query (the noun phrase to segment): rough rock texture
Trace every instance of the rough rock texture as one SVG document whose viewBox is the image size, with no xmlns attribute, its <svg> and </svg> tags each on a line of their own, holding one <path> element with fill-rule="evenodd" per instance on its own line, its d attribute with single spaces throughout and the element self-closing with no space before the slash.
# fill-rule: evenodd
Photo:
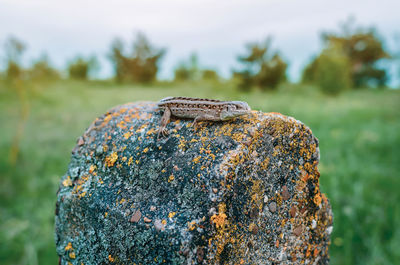
<svg viewBox="0 0 400 265">
<path fill-rule="evenodd" d="M 67 172 L 61 181 L 56 208 L 56 246 L 62 264 L 271 264 L 325 264 L 329 262 L 328 249 L 332 227 L 332 215 L 327 198 L 320 192 L 318 166 L 319 156 L 318 141 L 307 127 L 295 119 L 276 113 L 253 112 L 249 115 L 226 122 L 200 122 L 196 132 L 192 126 L 192 120 L 173 119 L 168 126 L 170 136 L 156 141 L 161 115 L 154 103 L 137 103 L 117 107 L 96 120 L 79 140 L 72 154 L 72 159 Z"/>
</svg>

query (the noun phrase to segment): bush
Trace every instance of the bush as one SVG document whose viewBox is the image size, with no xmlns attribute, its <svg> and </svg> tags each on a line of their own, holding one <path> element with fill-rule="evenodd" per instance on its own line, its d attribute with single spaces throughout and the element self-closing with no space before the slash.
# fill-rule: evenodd
<svg viewBox="0 0 400 265">
<path fill-rule="evenodd" d="M 142 83 L 148 83 L 154 81 L 159 68 L 158 63 L 166 51 L 163 49 L 157 49 L 152 46 L 144 34 L 139 33 L 133 44 L 133 51 L 129 54 L 125 54 L 124 49 L 124 45 L 122 41 L 118 39 L 114 40 L 111 46 L 111 53 L 110 58 L 114 66 L 116 80 L 120 82 L 124 81 L 128 81 Z"/>
<path fill-rule="evenodd" d="M 388 80 L 387 75 L 387 70 L 381 67 L 381 62 L 391 58 L 388 52 L 385 48 L 384 42 L 374 28 L 367 28 L 356 26 L 354 20 L 351 19 L 344 23 L 340 32 L 326 32 L 321 35 L 325 49 L 333 46 L 340 50 L 342 54 L 347 57 L 350 65 L 350 71 L 352 82 L 352 84 L 355 88 L 362 87 L 384 86 Z"/>
<path fill-rule="evenodd" d="M 35 62 L 31 68 L 27 71 L 28 77 L 31 80 L 39 81 L 46 80 L 52 80 L 59 79 L 60 75 L 58 71 L 51 66 L 48 57 L 44 54 L 42 57 Z"/>
<path fill-rule="evenodd" d="M 77 57 L 75 60 L 70 63 L 68 67 L 68 71 L 69 77 L 73 79 L 86 80 L 89 78 L 89 75 L 94 69 L 97 65 L 97 61 L 95 57 L 90 58 L 86 59 L 82 57 Z"/>
<path fill-rule="evenodd" d="M 261 89 L 266 90 L 275 89 L 281 82 L 286 80 L 285 72 L 286 72 L 287 65 L 278 54 L 275 54 L 270 60 L 262 64 L 261 69 L 259 73 L 256 77 L 256 82 Z"/>
<path fill-rule="evenodd" d="M 302 78 L 302 83 L 308 84 L 312 83 L 310 84 L 314 83 L 316 78 L 315 75 L 317 67 L 317 57 L 314 57 L 308 65 L 303 69 Z"/>
<path fill-rule="evenodd" d="M 202 72 L 202 78 L 203 80 L 207 80 L 214 81 L 219 80 L 219 76 L 217 72 L 215 70 L 209 69 L 204 69 Z"/>
<path fill-rule="evenodd" d="M 13 81 L 22 79 L 23 72 L 24 72 L 22 67 L 21 64 L 21 58 L 23 54 L 26 49 L 26 44 L 20 40 L 15 37 L 11 36 L 6 39 L 4 46 L 7 65 L 7 67 L 5 73 L 5 78 L 10 81 Z"/>
<path fill-rule="evenodd" d="M 189 68 L 182 64 L 181 64 L 175 69 L 174 76 L 174 80 L 177 81 L 186 81 L 191 79 L 191 73 Z"/>
<path fill-rule="evenodd" d="M 189 58 L 188 61 L 181 61 L 178 66 L 175 70 L 175 75 L 174 80 L 177 81 L 196 81 L 200 80 L 202 75 L 201 71 L 199 67 L 198 58 L 196 53 L 192 53 Z"/>
<path fill-rule="evenodd" d="M 315 82 L 324 93 L 331 94 L 338 94 L 351 86 L 351 78 L 350 63 L 348 57 L 338 51 L 336 51 L 333 49 L 328 49 L 323 51 L 319 57 L 317 58 L 314 66 L 315 68 Z"/>
<path fill-rule="evenodd" d="M 11 81 L 17 80 L 22 78 L 23 70 L 18 63 L 11 61 L 9 61 L 7 67 L 5 74 L 6 80 Z"/>
<path fill-rule="evenodd" d="M 270 44 L 271 40 L 269 37 L 265 42 L 260 44 L 256 43 L 247 45 L 247 54 L 243 56 L 239 56 L 238 59 L 244 66 L 242 71 L 236 71 L 233 73 L 235 79 L 239 80 L 239 87 L 241 90 L 248 91 L 254 86 L 256 86 L 263 90 L 271 90 L 276 89 L 280 82 L 284 81 L 286 78 L 286 73 L 287 65 L 278 53 L 271 51 Z"/>
</svg>

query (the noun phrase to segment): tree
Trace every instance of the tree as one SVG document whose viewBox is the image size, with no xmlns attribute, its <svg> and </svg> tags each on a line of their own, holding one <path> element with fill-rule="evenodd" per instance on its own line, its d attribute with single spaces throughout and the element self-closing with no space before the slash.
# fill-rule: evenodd
<svg viewBox="0 0 400 265">
<path fill-rule="evenodd" d="M 202 79 L 204 80 L 215 81 L 219 80 L 219 76 L 216 70 L 210 69 L 205 69 L 203 70 L 202 71 Z"/>
<path fill-rule="evenodd" d="M 188 61 L 181 61 L 178 66 L 175 70 L 174 75 L 175 73 L 175 81 L 197 81 L 201 78 L 202 74 L 199 65 L 198 61 L 198 57 L 196 53 L 192 53 L 190 56 Z"/>
<path fill-rule="evenodd" d="M 70 63 L 68 67 L 68 73 L 70 78 L 75 79 L 86 80 L 88 79 L 90 74 L 94 72 L 97 68 L 98 67 L 98 63 L 97 58 L 93 56 L 87 59 L 81 56 L 79 56 L 70 62 Z"/>
<path fill-rule="evenodd" d="M 21 60 L 23 52 L 26 50 L 26 45 L 21 41 L 15 37 L 11 36 L 6 41 L 4 46 L 5 50 L 7 66 L 6 71 L 6 77 L 9 81 L 10 80 L 20 79 L 23 73 L 21 65 Z"/>
<path fill-rule="evenodd" d="M 124 44 L 120 39 L 116 39 L 112 42 L 110 59 L 114 65 L 116 81 L 129 81 L 142 83 L 146 83 L 154 81 L 159 68 L 158 64 L 160 60 L 165 53 L 165 49 L 157 49 L 153 47 L 143 33 L 138 33 L 136 38 L 132 46 L 132 51 L 130 54 L 126 55 L 124 51 Z"/>
<path fill-rule="evenodd" d="M 118 82 L 122 82 L 123 81 L 126 70 L 123 68 L 125 67 L 124 62 L 123 49 L 124 51 L 124 45 L 122 40 L 118 38 L 117 38 L 112 41 L 111 48 L 111 53 L 109 57 L 114 66 L 115 77 Z"/>
<path fill-rule="evenodd" d="M 334 47 L 331 47 L 324 50 L 319 57 L 317 62 L 317 66 L 315 74 L 315 81 L 322 91 L 328 94 L 338 94 L 351 86 L 350 62 L 347 56 L 343 54 L 341 50 Z"/>
<path fill-rule="evenodd" d="M 252 43 L 247 45 L 247 55 L 238 56 L 238 61 L 244 65 L 243 70 L 234 72 L 234 77 L 239 79 L 240 82 L 239 87 L 244 90 L 250 90 L 252 86 L 256 86 L 264 90 L 272 89 L 276 89 L 279 83 L 286 79 L 286 73 L 287 65 L 277 51 L 271 51 L 271 38 L 268 38 L 264 43 Z"/>
<path fill-rule="evenodd" d="M 46 80 L 53 80 L 61 78 L 59 73 L 56 69 L 51 66 L 50 60 L 47 54 L 43 54 L 39 59 L 35 61 L 31 68 L 27 70 L 27 72 L 29 80 L 41 81 Z"/>
<path fill-rule="evenodd" d="M 287 65 L 283 60 L 278 54 L 274 54 L 271 59 L 268 60 L 261 65 L 261 68 L 259 73 L 256 77 L 256 83 L 262 88 L 268 88 L 272 89 L 276 88 L 279 84 L 281 82 L 286 80 L 286 76 L 285 74 L 287 66 Z"/>
<path fill-rule="evenodd" d="M 379 37 L 376 30 L 371 28 L 354 27 L 354 20 L 348 20 L 342 27 L 340 33 L 335 33 L 329 32 L 323 33 L 321 37 L 324 45 L 324 50 L 330 49 L 333 47 L 341 52 L 343 56 L 347 56 L 350 66 L 349 70 L 351 78 L 351 82 L 354 87 L 379 86 L 384 86 L 387 81 L 387 74 L 385 69 L 379 68 L 379 63 L 382 59 L 391 58 L 385 49 L 384 50 L 383 42 Z M 319 56 L 304 70 L 303 81 L 314 81 L 318 65 L 317 61 Z"/>
<path fill-rule="evenodd" d="M 16 130 L 13 136 L 13 140 L 11 146 L 9 154 L 9 161 L 11 165 L 15 166 L 17 161 L 19 152 L 20 144 L 23 134 L 26 122 L 27 122 L 29 114 L 30 106 L 28 98 L 28 93 L 26 84 L 25 84 L 23 76 L 24 72 L 21 66 L 21 61 L 22 55 L 26 48 L 26 45 L 21 41 L 16 38 L 11 36 L 6 41 L 4 46 L 5 50 L 7 66 L 6 73 L 6 78 L 10 85 L 16 93 L 18 98 L 19 117 Z"/>
<path fill-rule="evenodd" d="M 399 83 L 400 79 L 400 33 L 396 33 L 394 37 L 394 41 L 396 49 L 392 52 L 395 61 L 396 71 L 398 84 L 400 85 Z"/>
</svg>

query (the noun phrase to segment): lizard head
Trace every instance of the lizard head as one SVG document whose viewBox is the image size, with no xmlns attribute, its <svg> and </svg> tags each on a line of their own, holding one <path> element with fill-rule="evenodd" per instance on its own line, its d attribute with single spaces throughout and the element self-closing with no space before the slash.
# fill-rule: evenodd
<svg viewBox="0 0 400 265">
<path fill-rule="evenodd" d="M 238 101 L 233 101 L 229 104 L 221 111 L 220 116 L 221 120 L 227 120 L 243 115 L 248 114 L 251 110 L 249 106 L 246 102 Z"/>
</svg>

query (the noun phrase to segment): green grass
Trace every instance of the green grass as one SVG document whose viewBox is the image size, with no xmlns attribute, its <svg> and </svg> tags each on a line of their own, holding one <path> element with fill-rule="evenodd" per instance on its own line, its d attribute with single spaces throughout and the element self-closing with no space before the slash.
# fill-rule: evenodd
<svg viewBox="0 0 400 265">
<path fill-rule="evenodd" d="M 277 92 L 264 93 L 260 92 L 238 93 L 228 85 L 203 84 L 199 85 L 182 84 L 178 85 L 162 84 L 150 87 L 125 85 L 121 86 L 104 82 L 79 83 L 66 81 L 43 85 L 37 84 L 29 89 L 27 96 L 29 107 L 29 114 L 21 139 L 18 159 L 15 166 L 10 165 L 8 158 L 13 139 L 16 133 L 20 114 L 20 104 L 14 91 L 0 82 L 0 264 L 57 264 L 54 242 L 54 209 L 59 179 L 66 172 L 71 152 L 76 140 L 94 119 L 113 106 L 131 101 L 148 100 L 156 101 L 165 96 L 178 95 L 244 100 L 254 109 L 278 112 L 295 117 L 309 126 L 320 140 L 321 162 L 319 167 L 321 174 L 321 189 L 329 197 L 334 213 L 334 229 L 330 251 L 332 264 L 394 264 L 400 260 L 400 91 L 350 91 L 335 97 L 324 96 L 309 87 L 290 85 L 284 86 Z"/>
</svg>

